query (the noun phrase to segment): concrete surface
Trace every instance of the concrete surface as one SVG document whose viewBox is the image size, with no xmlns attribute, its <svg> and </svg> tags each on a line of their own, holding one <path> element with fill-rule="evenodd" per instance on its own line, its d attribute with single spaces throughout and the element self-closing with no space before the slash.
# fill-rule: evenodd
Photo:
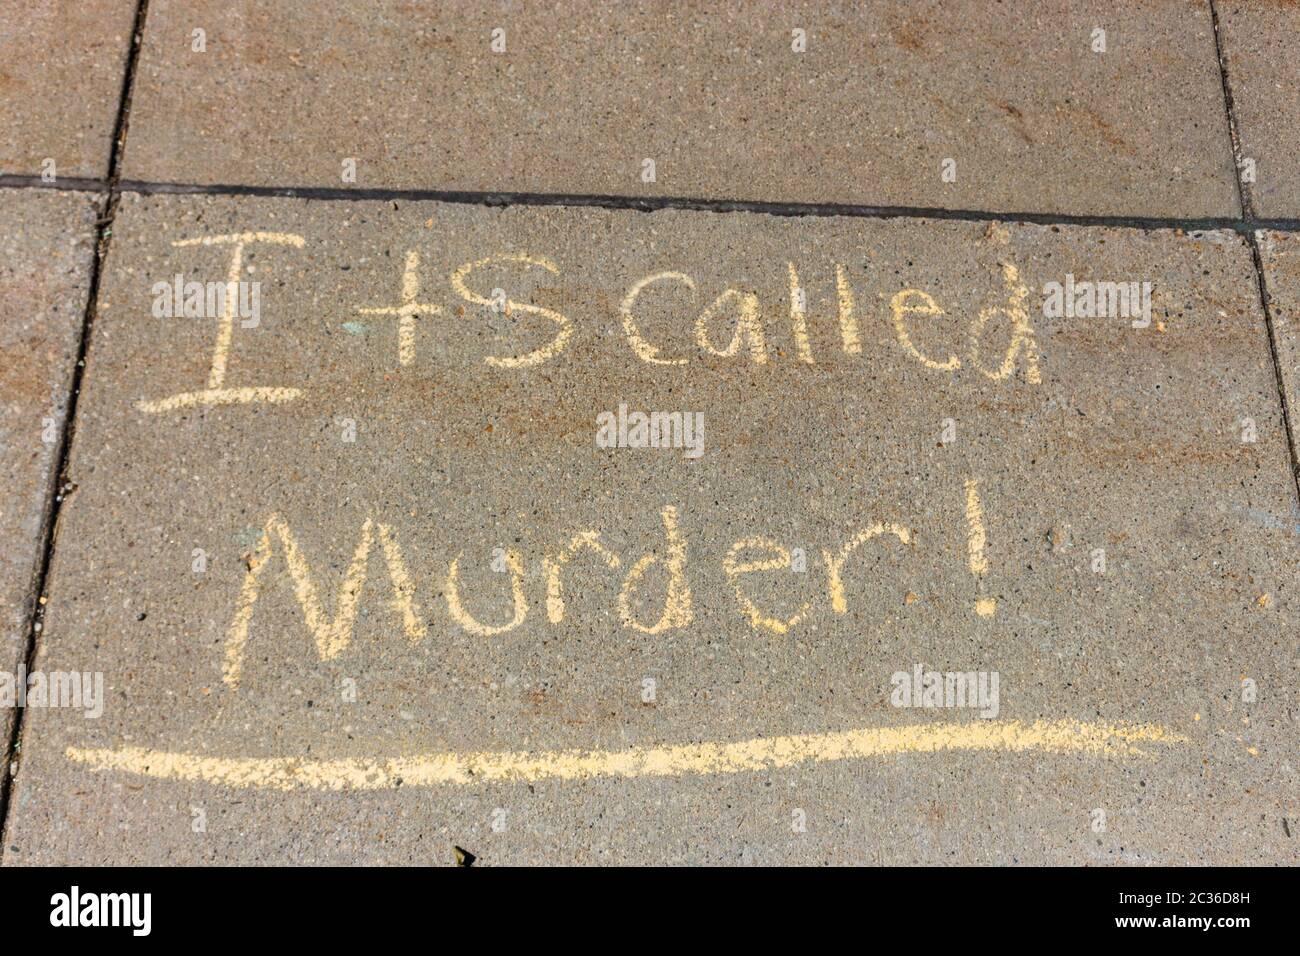
<svg viewBox="0 0 1300 956">
<path fill-rule="evenodd" d="M 149 2 L 120 162 L 127 186 L 114 216 L 55 541 L 48 541 L 55 450 L 40 431 L 63 426 L 102 198 L 26 187 L 0 189 L 0 685 L 22 658 L 40 554 L 53 554 L 35 665 L 67 707 L 27 702 L 0 863 L 437 863 L 565 863 L 1299 863 L 1295 728 L 1300 508 L 1282 402 L 1298 415 L 1300 256 L 1287 224 L 1257 235 L 1263 276 L 1242 233 L 1194 231 L 1193 217 L 1241 215 L 1209 2 L 907 3 L 667 6 L 366 4 Z M 7 5 L 0 13 L 0 173 L 106 178 L 136 3 Z M 1222 0 L 1216 9 L 1253 208 L 1262 217 L 1297 217 L 1293 5 Z M 970 221 L 388 201 L 257 199 L 230 193 L 262 185 L 593 194 L 981 209 Z M 701 451 L 601 446 L 600 416 L 621 410 L 703 416 Z M 916 669 L 998 675 L 997 707 L 898 707 L 895 676 Z M 1150 284 L 1150 312 L 1060 315 L 1053 292 L 1095 282 Z M 1016 211 L 1166 218 L 1169 230 L 1013 224 Z M 145 196 L 132 181 L 206 184 L 213 196 Z M 15 709 L 0 705 L 0 735 L 9 740 Z"/>
<path fill-rule="evenodd" d="M 98 720 L 73 709 L 30 710 L 4 851 L 4 863 L 451 863 L 455 843 L 486 863 L 1295 863 L 1296 492 L 1250 252 L 1239 235 L 897 220 L 127 195 L 118 210 L 80 408 L 68 498 L 55 546 L 40 667 L 103 673 L 108 701 Z M 1000 674 L 998 722 L 1160 726 L 1167 734 L 1139 750 L 1040 746 L 999 730 L 988 747 L 936 751 L 911 727 L 941 721 L 948 737 L 981 732 L 973 712 L 892 707 L 889 677 L 914 666 Z M 589 775 L 573 754 L 498 774 L 492 754 L 703 746 L 678 760 L 718 768 L 706 745 L 886 727 L 901 745 L 882 755 L 840 760 L 827 750 L 789 766 L 656 776 Z M 251 231 L 241 278 L 262 283 L 258 326 L 232 324 L 224 373 L 206 405 L 181 397 L 210 385 L 221 319 L 153 317 L 154 282 L 227 278 L 232 247 L 193 241 Z M 1043 288 L 1066 277 L 1155 283 L 1149 326 L 1121 318 L 1045 318 Z M 597 413 L 629 408 L 703 413 L 705 451 L 596 447 Z M 807 570 L 727 574 L 734 543 L 760 536 L 806 550 Z M 580 531 L 597 531 L 619 568 L 583 551 L 562 570 L 563 618 L 553 623 L 545 561 Z M 711 355 L 694 340 L 696 317 L 721 295 L 708 340 L 720 347 L 742 302 L 763 329 L 730 356 Z M 650 552 L 660 557 L 630 593 L 630 614 L 647 628 L 673 593 L 678 614 L 654 634 L 628 625 L 618 609 L 621 584 Z M 826 557 L 875 523 L 894 526 L 845 559 L 837 610 Z M 805 298 L 806 352 L 790 312 L 792 262 Z M 465 760 L 448 781 L 426 786 L 440 754 Z M 620 307 L 639 280 L 670 271 L 636 297 L 626 319 Z M 857 322 L 840 321 L 839 264 Z M 689 606 L 666 572 L 675 560 L 690 591 Z M 784 631 L 750 621 L 756 618 L 804 617 Z M 356 597 L 354 626 L 328 621 Z M 405 345 L 396 313 L 414 302 Z M 675 508 L 676 544 L 663 524 Z"/>
<path fill-rule="evenodd" d="M 4 134 L 0 138 L 0 174 L 35 176 L 50 172 L 57 177 L 92 178 L 106 176 L 136 7 L 135 0 L 3 0 L 0 4 L 0 114 L 4 119 Z"/>
<path fill-rule="evenodd" d="M 0 190 L 0 485 L 0 669 L 13 675 L 26 654 L 31 616 L 35 603 L 34 580 L 44 543 L 44 533 L 59 446 L 88 295 L 98 199 L 87 194 Z M 14 709 L 0 706 L 0 735 L 7 750 Z"/>
<path fill-rule="evenodd" d="M 344 187 L 343 163 L 355 159 L 357 187 L 604 194 L 1151 216 L 1236 216 L 1238 209 L 1209 4 L 1167 0 L 1137 5 L 1063 0 L 1007 5 L 968 0 L 952 2 L 781 5 L 723 4 L 649 5 L 640 10 L 600 3 L 414 5 L 396 0 L 332 7 L 327 17 L 312 3 L 154 0 L 150 5 L 125 162 L 127 179 L 188 183 Z M 806 31 L 806 51 L 794 53 L 794 29 Z M 496 29 L 504 30 L 505 53 L 491 52 Z M 1105 52 L 1093 52 L 1094 30 L 1105 31 Z M 205 30 L 204 52 L 193 52 L 194 30 Z M 644 160 L 654 160 L 654 182 L 642 181 Z M 955 182 L 942 178 L 948 159 L 955 161 Z"/>
<path fill-rule="evenodd" d="M 1298 423 L 1295 416 L 1300 414 L 1300 394 L 1297 390 L 1300 385 L 1300 238 L 1292 233 L 1261 231 L 1257 234 L 1274 328 L 1277 356 L 1287 402 L 1292 414 L 1292 441 L 1300 440 L 1300 434 L 1296 434 Z"/>
<path fill-rule="evenodd" d="M 1258 215 L 1267 218 L 1300 218 L 1300 95 L 1300 61 L 1295 54 L 1300 43 L 1300 7 L 1288 0 L 1220 0 L 1217 6 L 1240 143 L 1241 157 L 1255 160 L 1255 183 L 1246 183 Z"/>
</svg>

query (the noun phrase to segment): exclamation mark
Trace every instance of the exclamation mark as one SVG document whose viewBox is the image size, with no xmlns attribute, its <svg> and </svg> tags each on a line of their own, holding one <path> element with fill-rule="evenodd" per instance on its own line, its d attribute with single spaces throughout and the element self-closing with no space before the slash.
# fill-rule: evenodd
<svg viewBox="0 0 1300 956">
<path fill-rule="evenodd" d="M 965 484 L 966 494 L 967 539 L 969 567 L 977 582 L 977 589 L 982 590 L 982 575 L 988 570 L 988 562 L 984 552 L 986 541 L 986 534 L 983 521 L 983 513 L 978 492 L 978 479 L 968 479 Z M 982 617 L 992 617 L 996 611 L 996 599 L 980 597 L 976 600 L 974 608 L 976 614 Z"/>
</svg>

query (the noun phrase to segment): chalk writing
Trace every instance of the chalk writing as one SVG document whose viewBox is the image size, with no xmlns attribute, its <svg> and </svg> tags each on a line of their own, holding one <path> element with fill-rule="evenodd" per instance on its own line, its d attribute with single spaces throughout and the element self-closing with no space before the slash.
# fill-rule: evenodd
<svg viewBox="0 0 1300 956">
<path fill-rule="evenodd" d="M 1000 264 L 1001 303 L 982 308 L 967 322 L 964 347 L 930 355 L 917 344 L 917 329 L 939 319 L 951 330 L 954 318 L 927 290 L 903 288 L 889 299 L 888 322 L 900 352 L 930 371 L 956 374 L 968 370 L 994 381 L 1011 381 L 1019 369 L 1028 385 L 1041 383 L 1037 342 L 1027 307 L 1028 291 L 1014 263 Z M 657 288 L 678 286 L 695 299 L 689 327 L 697 357 L 745 361 L 761 367 L 773 362 L 760 297 L 753 291 L 729 286 L 705 297 L 699 280 L 684 271 L 664 270 L 636 279 L 626 288 L 618 309 L 627 349 L 637 361 L 652 365 L 683 366 L 693 362 L 690 354 L 666 354 L 666 345 L 650 341 L 638 316 L 643 298 Z M 563 354 L 575 335 L 575 320 L 556 310 L 505 296 L 500 288 L 487 292 L 474 288 L 474 273 L 490 268 L 516 268 L 522 277 L 537 269 L 561 279 L 562 269 L 545 256 L 520 253 L 495 253 L 454 268 L 445 279 L 452 295 L 473 307 L 468 322 L 478 310 L 542 317 L 554 326 L 553 335 L 541 345 L 522 353 L 484 356 L 482 363 L 498 369 L 526 370 L 551 362 Z M 227 302 L 221 317 L 206 388 L 137 402 L 139 410 L 156 414 L 197 406 L 281 404 L 303 396 L 298 386 L 231 387 L 226 384 L 236 312 L 236 304 Z M 446 315 L 447 308 L 426 294 L 421 272 L 425 262 L 418 248 L 406 250 L 397 304 L 356 306 L 359 314 L 397 318 L 397 367 L 409 367 L 419 360 L 417 317 Z M 305 237 L 285 233 L 249 232 L 174 241 L 174 248 L 229 246 L 228 282 L 237 282 L 242 272 L 246 246 L 257 243 L 305 248 Z M 797 363 L 814 367 L 818 360 L 812 345 L 808 299 L 796 262 L 784 263 L 788 286 L 790 331 Z M 863 354 L 862 327 L 847 269 L 837 262 L 835 276 L 839 349 L 845 357 Z M 1009 342 L 987 358 L 989 330 L 1010 323 Z M 725 341 L 715 336 L 718 326 L 731 330 Z"/>
<path fill-rule="evenodd" d="M 298 388 L 276 387 L 225 387 L 228 360 L 231 347 L 238 304 L 235 297 L 229 295 L 225 301 L 211 363 L 206 390 L 179 393 L 160 399 L 139 401 L 136 406 L 142 411 L 157 413 L 201 405 L 255 404 L 260 403 L 276 404 L 297 398 L 302 393 Z M 292 234 L 261 232 L 248 232 L 235 234 L 210 236 L 173 242 L 174 247 L 207 246 L 232 246 L 228 270 L 228 286 L 237 287 L 243 272 L 244 252 L 247 245 L 254 243 L 292 246 L 299 249 L 304 247 L 304 237 Z"/>
<path fill-rule="evenodd" d="M 414 583 L 394 527 L 372 516 L 364 519 L 353 555 L 337 591 L 334 616 L 328 617 L 319 598 L 313 568 L 286 519 L 272 513 L 247 561 L 244 579 L 225 640 L 223 682 L 231 689 L 239 688 L 253 615 L 272 556 L 279 552 L 319 660 L 331 661 L 350 646 L 360 601 L 366 593 L 371 555 L 378 541 L 392 594 L 390 605 L 412 647 L 426 637 L 426 617 L 419 604 Z M 567 618 L 566 590 L 583 591 L 593 569 L 624 572 L 616 603 L 619 622 L 627 629 L 652 635 L 688 628 L 694 619 L 693 594 L 688 573 L 689 543 L 677 507 L 664 504 L 658 514 L 664 543 L 627 566 L 628 557 L 608 548 L 599 529 L 574 530 L 560 547 L 546 552 L 541 561 L 545 587 L 546 623 L 557 626 Z M 754 631 L 785 635 L 806 619 L 814 602 L 803 601 L 792 615 L 778 616 L 762 608 L 743 583 L 745 578 L 764 572 L 789 571 L 795 566 L 793 550 L 769 536 L 751 535 L 738 538 L 722 556 L 721 567 L 743 617 Z M 525 557 L 511 548 L 500 555 L 509 578 L 510 612 L 493 623 L 472 615 L 463 602 L 461 576 L 463 549 L 450 560 L 440 591 L 450 621 L 475 637 L 491 638 L 511 632 L 525 623 L 530 614 Z M 826 597 L 832 614 L 847 615 L 850 603 L 844 579 L 846 566 L 859 551 L 884 538 L 906 547 L 913 545 L 915 531 L 900 523 L 874 522 L 851 533 L 838 549 L 821 549 Z M 980 583 L 988 570 L 984 516 L 976 478 L 965 482 L 968 564 Z M 667 580 L 660 597 L 642 594 L 644 578 L 657 565 Z M 639 596 L 663 602 L 655 619 L 643 620 L 636 611 Z M 982 597 L 976 602 L 976 614 L 988 618 L 996 613 L 996 600 Z M 569 566 L 579 554 L 591 554 L 597 562 L 584 562 L 582 575 Z"/>
</svg>

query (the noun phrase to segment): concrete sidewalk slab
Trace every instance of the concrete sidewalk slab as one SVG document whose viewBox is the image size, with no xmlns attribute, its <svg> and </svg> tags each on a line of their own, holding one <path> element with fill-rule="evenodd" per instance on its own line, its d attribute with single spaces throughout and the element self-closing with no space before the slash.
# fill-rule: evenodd
<svg viewBox="0 0 1300 956">
<path fill-rule="evenodd" d="M 0 116 L 4 116 L 4 134 L 0 139 L 0 174 L 35 176 L 49 172 L 58 177 L 101 178 L 108 174 L 114 128 L 130 49 L 137 3 L 133 0 L 42 0 L 35 2 L 8 0 L 0 5 Z"/>
<path fill-rule="evenodd" d="M 26 654 L 31 614 L 38 596 L 34 592 L 59 445 L 88 295 L 99 199 L 85 194 L 38 191 L 0 190 L 0 483 L 0 671 L 15 675 Z M 14 707 L 0 704 L 0 739 L 8 746 Z"/>
<path fill-rule="evenodd" d="M 1252 160 L 1251 179 L 1243 183 L 1253 198 L 1256 215 L 1265 218 L 1300 218 L 1300 99 L 1300 64 L 1295 53 L 1300 45 L 1300 6 L 1280 0 L 1220 0 L 1217 6 L 1227 71 L 1232 92 L 1242 160 Z"/>
<path fill-rule="evenodd" d="M 413 4 L 389 0 L 321 14 L 308 2 L 157 1 L 150 4 L 125 165 L 128 179 L 184 183 L 529 192 L 859 204 L 1173 217 L 1234 216 L 1239 213 L 1209 6 L 1203 3 L 1038 2 L 990 5 L 979 1 L 784 5 L 780 14 L 750 3 L 653 5 L 642 10 L 593 2 L 551 5 Z M 201 29 L 204 52 L 192 50 Z"/>
<path fill-rule="evenodd" d="M 125 195 L 115 222 L 70 468 L 79 490 L 65 504 L 52 567 L 42 668 L 104 675 L 104 707 L 32 710 L 15 791 L 5 863 L 451 863 L 454 843 L 486 862 L 1294 863 L 1295 764 L 1296 503 L 1274 374 L 1248 248 L 1239 236 L 926 221 Z M 1059 282 L 1082 308 L 1086 281 L 1151 281 L 1150 310 L 1110 318 L 1045 317 Z M 985 674 L 980 707 L 900 707 L 917 669 Z M 683 448 L 602 447 L 638 444 L 634 411 L 703 415 L 702 454 Z M 245 313 L 188 300 L 209 318 L 158 317 L 185 305 L 188 282 L 243 282 Z"/>
</svg>

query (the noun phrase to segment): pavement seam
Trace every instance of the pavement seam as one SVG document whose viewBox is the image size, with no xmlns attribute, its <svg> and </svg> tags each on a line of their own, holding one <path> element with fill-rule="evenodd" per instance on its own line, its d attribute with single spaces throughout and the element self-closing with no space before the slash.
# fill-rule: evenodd
<svg viewBox="0 0 1300 956">
<path fill-rule="evenodd" d="M 1255 223 L 1253 199 L 1242 180 L 1240 167 L 1241 157 L 1240 137 L 1235 115 L 1235 105 L 1227 70 L 1226 59 L 1222 42 L 1220 22 L 1215 0 L 1209 0 L 1212 28 L 1224 102 L 1226 127 L 1229 139 L 1229 146 L 1233 164 L 1233 175 L 1243 222 Z"/>
<path fill-rule="evenodd" d="M 30 175 L 5 174 L 0 176 L 0 188 L 14 188 L 18 189 L 31 188 L 85 192 L 104 193 L 108 191 L 108 182 L 104 179 L 95 178 L 59 177 L 51 181 L 45 181 L 40 176 Z"/>
<path fill-rule="evenodd" d="M 379 188 L 291 187 L 220 184 L 190 184 L 121 180 L 117 192 L 144 195 L 194 195 L 304 199 L 327 201 L 430 201 L 495 208 L 522 206 L 596 208 L 642 212 L 673 210 L 709 212 L 717 214 L 748 213 L 787 217 L 836 217 L 878 219 L 926 219 L 980 223 L 1024 223 L 1042 225 L 1125 228 L 1143 231 L 1178 230 L 1186 231 L 1227 230 L 1246 235 L 1260 227 L 1280 232 L 1300 232 L 1300 218 L 1246 219 L 1239 217 L 1165 217 L 961 209 L 942 207 L 891 206 L 827 203 L 775 202 L 679 197 L 638 197 L 615 195 Z M 78 186 L 44 183 L 37 176 L 0 175 L 0 188 L 40 188 L 106 190 L 108 185 L 99 180 L 77 180 Z"/>
<path fill-rule="evenodd" d="M 1260 303 L 1264 315 L 1269 349 L 1274 371 L 1285 432 L 1292 478 L 1297 497 L 1296 504 L 1300 508 L 1300 455 L 1297 451 L 1293 426 L 1294 410 L 1289 407 L 1280 351 L 1278 334 L 1273 317 L 1265 270 L 1256 230 L 1272 227 L 1266 222 L 1256 219 L 1252 193 L 1242 178 L 1240 169 L 1241 151 L 1241 140 L 1221 33 L 1221 25 L 1215 0 L 1209 0 L 1210 11 L 1223 91 L 1227 130 L 1233 158 L 1234 171 L 1243 225 L 1249 228 L 1242 230 L 1251 252 Z"/>
<path fill-rule="evenodd" d="M 86 303 L 59 441 L 51 485 L 47 490 L 43 521 L 39 538 L 42 548 L 34 578 L 32 608 L 27 623 L 27 642 L 24 659 L 27 674 L 34 669 L 43 615 L 41 600 L 45 593 L 66 489 L 70 487 L 68 468 L 80 395 L 96 313 L 99 288 L 112 231 L 112 225 L 120 195 L 120 160 L 129 125 L 130 102 L 149 0 L 138 0 L 113 133 L 107 180 L 65 180 L 52 186 L 63 189 L 78 189 L 87 183 L 95 184 L 92 192 L 107 193 L 96 224 L 95 253 L 91 261 Z M 10 803 L 17 770 L 20 766 L 25 709 L 17 707 L 0 770 L 0 858 L 8 844 Z"/>
</svg>

